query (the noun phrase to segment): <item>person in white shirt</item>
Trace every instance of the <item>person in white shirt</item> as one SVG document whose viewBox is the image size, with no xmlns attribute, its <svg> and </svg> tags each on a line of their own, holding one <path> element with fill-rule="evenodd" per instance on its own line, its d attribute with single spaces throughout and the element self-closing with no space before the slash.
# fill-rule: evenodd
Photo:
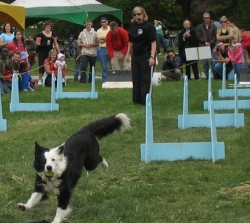
<svg viewBox="0 0 250 223">
<path fill-rule="evenodd" d="M 86 21 L 85 22 L 85 28 L 79 35 L 78 40 L 78 44 L 81 48 L 82 46 L 81 57 L 81 76 L 80 81 L 81 83 L 92 82 L 92 67 L 95 67 L 96 60 L 97 54 L 97 44 L 98 46 L 97 34 L 92 27 L 93 23 L 89 20 L 88 20 Z M 88 65 L 91 67 L 89 74 L 89 78 L 87 80 L 87 76 L 86 72 Z"/>
</svg>

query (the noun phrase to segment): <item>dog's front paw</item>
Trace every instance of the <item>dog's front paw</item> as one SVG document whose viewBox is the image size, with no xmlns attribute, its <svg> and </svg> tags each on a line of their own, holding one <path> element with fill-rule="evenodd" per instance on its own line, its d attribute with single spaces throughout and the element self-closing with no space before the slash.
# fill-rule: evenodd
<svg viewBox="0 0 250 223">
<path fill-rule="evenodd" d="M 107 167 L 109 166 L 107 161 L 103 158 L 103 161 L 101 162 L 101 166 L 105 169 L 109 168 Z"/>
<path fill-rule="evenodd" d="M 26 205 L 22 203 L 18 203 L 17 206 L 17 208 L 23 211 L 29 210 L 29 209 Z"/>
</svg>

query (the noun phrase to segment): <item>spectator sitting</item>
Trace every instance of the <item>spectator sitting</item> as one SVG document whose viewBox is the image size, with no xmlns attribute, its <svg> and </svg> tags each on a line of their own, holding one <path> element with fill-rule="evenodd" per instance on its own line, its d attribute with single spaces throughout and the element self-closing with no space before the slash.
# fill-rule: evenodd
<svg viewBox="0 0 250 223">
<path fill-rule="evenodd" d="M 14 52 L 16 51 L 22 53 L 20 52 L 26 51 L 25 41 L 24 40 L 23 33 L 19 30 L 17 30 L 14 35 L 13 42 L 8 43 L 8 45 L 7 46 L 10 51 L 14 51 Z"/>
<path fill-rule="evenodd" d="M 28 64 L 29 70 L 30 70 L 29 55 L 26 51 L 22 51 L 20 54 L 20 63 L 25 62 Z"/>
<path fill-rule="evenodd" d="M 227 18 L 226 16 L 222 16 L 220 19 L 221 26 L 222 27 L 217 29 L 217 33 L 216 37 L 217 41 L 223 42 L 226 46 L 228 46 L 230 42 L 233 35 L 233 31 L 232 28 L 227 25 Z"/>
<path fill-rule="evenodd" d="M 24 92 L 31 91 L 36 91 L 32 88 L 34 87 L 34 82 L 33 84 L 31 76 L 28 72 L 29 70 L 29 66 L 27 62 L 21 62 L 20 65 L 19 70 L 20 76 L 19 85 L 19 89 L 22 91 L 26 91 Z"/>
<path fill-rule="evenodd" d="M 65 69 L 67 66 L 66 62 L 65 61 L 65 55 L 61 53 L 60 52 L 57 56 L 57 60 L 56 60 L 54 65 L 56 69 L 55 71 L 55 75 L 57 79 L 58 71 L 59 66 L 62 70 L 62 81 L 65 85 L 66 81 L 65 80 L 66 73 Z"/>
<path fill-rule="evenodd" d="M 5 69 L 3 73 L 4 77 L 5 77 L 5 81 L 3 81 L 4 84 L 8 86 L 8 88 L 12 89 L 11 88 L 12 83 L 13 71 L 14 69 L 12 68 L 14 68 L 12 63 L 8 63 L 5 67 Z"/>
<path fill-rule="evenodd" d="M 2 89 L 0 89 L 0 93 L 2 93 L 3 90 L 3 93 L 10 93 L 10 88 L 6 83 L 6 77 L 4 76 L 5 64 L 3 60 L 1 58 L 0 61 L 0 82 Z"/>
<path fill-rule="evenodd" d="M 51 85 L 52 77 L 51 75 L 57 70 L 54 65 L 57 58 L 57 51 L 53 49 L 49 52 L 48 58 L 46 59 L 45 59 L 44 63 L 44 67 L 46 75 L 44 75 L 44 84 L 45 86 L 49 86 L 50 87 Z"/>
<path fill-rule="evenodd" d="M 215 65 L 214 71 L 215 70 L 214 78 L 217 79 L 221 79 L 223 74 L 223 63 L 227 64 L 226 65 L 226 78 L 230 80 L 233 80 L 232 64 L 230 60 L 228 55 L 228 51 L 227 48 L 223 42 L 219 42 L 216 47 L 216 60 L 218 61 Z"/>
<path fill-rule="evenodd" d="M 181 79 L 182 75 L 182 71 L 181 67 L 182 65 L 182 61 L 180 57 L 175 54 L 173 50 L 168 50 L 167 54 L 166 61 L 164 61 L 162 68 L 162 75 L 164 75 L 165 76 L 167 80 L 175 80 L 177 81 Z"/>
</svg>

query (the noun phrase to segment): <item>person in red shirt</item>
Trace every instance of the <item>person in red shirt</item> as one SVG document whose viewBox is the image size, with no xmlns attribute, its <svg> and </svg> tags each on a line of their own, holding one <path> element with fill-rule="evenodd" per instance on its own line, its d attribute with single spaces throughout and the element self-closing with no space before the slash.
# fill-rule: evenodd
<svg viewBox="0 0 250 223">
<path fill-rule="evenodd" d="M 121 70 L 121 68 L 120 64 L 124 65 L 122 66 L 123 70 L 129 70 L 130 68 L 130 63 L 127 62 L 127 58 L 125 58 L 128 50 L 128 46 L 129 40 L 128 34 L 126 30 L 118 26 L 117 22 L 114 21 L 110 23 L 110 30 L 107 35 L 106 38 L 106 45 L 108 52 L 108 54 L 111 60 L 112 70 Z"/>
</svg>

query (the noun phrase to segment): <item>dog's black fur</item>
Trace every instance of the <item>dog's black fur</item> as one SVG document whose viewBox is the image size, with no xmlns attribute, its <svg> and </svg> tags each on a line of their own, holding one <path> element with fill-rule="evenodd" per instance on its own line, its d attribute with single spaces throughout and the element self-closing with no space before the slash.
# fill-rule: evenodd
<svg viewBox="0 0 250 223">
<path fill-rule="evenodd" d="M 84 168 L 89 171 L 95 170 L 99 163 L 103 162 L 103 158 L 99 153 L 99 145 L 96 138 L 101 138 L 117 130 L 129 128 L 129 118 L 124 114 L 119 114 L 91 123 L 67 139 L 64 144 L 57 148 L 59 153 L 65 157 L 67 161 L 65 169 L 60 176 L 55 176 L 51 178 L 43 174 L 46 170 L 45 166 L 46 162 L 45 153 L 51 150 L 48 148 L 44 148 L 36 143 L 35 146 L 35 152 L 34 167 L 37 172 L 35 183 L 35 192 L 42 194 L 41 200 L 47 197 L 48 189 L 47 187 L 49 183 L 58 180 L 59 184 L 54 186 L 58 192 L 58 208 L 65 210 L 68 208 L 72 192 L 80 177 Z M 36 204 L 29 207 L 28 202 L 25 204 L 18 204 L 18 207 L 23 210 L 29 209 Z M 54 219 L 54 222 L 61 222 Z"/>
</svg>

